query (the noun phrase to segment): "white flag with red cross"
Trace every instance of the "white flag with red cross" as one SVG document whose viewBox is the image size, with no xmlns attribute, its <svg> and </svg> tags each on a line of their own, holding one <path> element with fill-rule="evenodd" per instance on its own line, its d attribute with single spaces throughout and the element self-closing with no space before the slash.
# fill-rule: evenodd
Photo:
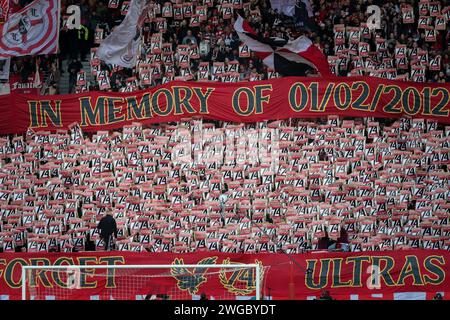
<svg viewBox="0 0 450 320">
<path fill-rule="evenodd" d="M 0 0 L 0 23 L 2 23 L 7 20 L 8 15 L 9 11 L 9 0 Z"/>
<path fill-rule="evenodd" d="M 59 23 L 60 11 L 60 2 L 57 0 L 36 0 L 19 11 L 9 16 L 8 20 L 4 24 L 0 25 L 0 58 L 30 55 L 50 54 L 54 54 L 58 52 Z"/>
</svg>

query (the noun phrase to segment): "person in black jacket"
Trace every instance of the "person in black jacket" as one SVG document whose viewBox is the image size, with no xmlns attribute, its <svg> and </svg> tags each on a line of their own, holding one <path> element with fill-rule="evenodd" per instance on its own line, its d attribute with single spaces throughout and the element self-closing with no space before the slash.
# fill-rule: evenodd
<svg viewBox="0 0 450 320">
<path fill-rule="evenodd" d="M 71 62 L 68 67 L 69 79 L 69 93 L 71 93 L 75 91 L 75 88 L 77 80 L 77 75 L 79 71 L 83 68 L 83 66 L 80 60 L 74 59 Z"/>
<path fill-rule="evenodd" d="M 117 237 L 117 225 L 115 220 L 114 217 L 112 217 L 111 213 L 107 213 L 100 221 L 97 228 L 100 230 L 100 235 L 101 239 L 105 242 L 105 251 L 108 251 L 110 243 L 111 237 L 114 234 L 115 237 Z"/>
<path fill-rule="evenodd" d="M 328 249 L 330 245 L 332 245 L 334 242 L 329 237 L 327 230 L 325 228 L 325 233 L 324 237 L 320 238 L 318 242 L 318 249 L 321 250 Z"/>
<path fill-rule="evenodd" d="M 332 298 L 329 292 L 330 291 L 324 290 L 319 298 L 319 300 L 336 300 Z"/>
</svg>

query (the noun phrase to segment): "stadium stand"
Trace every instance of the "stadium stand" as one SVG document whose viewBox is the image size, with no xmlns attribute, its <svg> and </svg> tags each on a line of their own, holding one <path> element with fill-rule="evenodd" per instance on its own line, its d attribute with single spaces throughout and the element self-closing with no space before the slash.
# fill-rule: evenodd
<svg viewBox="0 0 450 320">
<path fill-rule="evenodd" d="M 100 131 L 91 136 L 83 134 L 79 125 L 54 133 L 29 131 L 26 136 L 9 136 L 0 139 L 0 192 L 1 226 L 0 241 L 4 252 L 17 250 L 40 251 L 102 250 L 103 243 L 98 236 L 97 223 L 105 212 L 112 212 L 117 221 L 119 231 L 116 246 L 118 250 L 162 252 L 189 252 L 195 250 L 217 250 L 225 252 L 286 252 L 297 253 L 318 249 L 318 243 L 327 231 L 331 239 L 339 238 L 340 228 L 347 229 L 351 251 L 406 249 L 411 248 L 450 249 L 449 200 L 450 127 L 419 119 L 384 120 L 380 122 L 369 119 L 341 120 L 334 116 L 318 121 L 296 119 L 248 124 L 209 122 L 198 119 L 185 119 L 179 123 L 161 124 L 144 127 L 137 123 L 114 132 Z M 228 197 L 222 212 L 219 196 L 223 193 Z"/>
</svg>

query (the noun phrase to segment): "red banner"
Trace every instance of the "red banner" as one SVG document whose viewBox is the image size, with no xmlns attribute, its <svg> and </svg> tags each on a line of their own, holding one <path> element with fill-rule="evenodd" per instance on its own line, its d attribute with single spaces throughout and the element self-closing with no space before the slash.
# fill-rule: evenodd
<svg viewBox="0 0 450 320">
<path fill-rule="evenodd" d="M 410 250 L 406 251 L 394 251 L 355 253 L 313 253 L 297 255 L 273 254 L 235 254 L 212 252 L 201 252 L 188 254 L 115 252 L 110 253 L 90 252 L 62 254 L 58 253 L 8 254 L 0 254 L 0 299 L 21 299 L 21 283 L 22 265 L 136 265 L 161 264 L 260 264 L 261 294 L 272 299 L 311 299 L 318 298 L 323 290 L 328 290 L 336 300 L 353 299 L 430 299 L 438 292 L 442 292 L 446 300 L 450 294 L 449 266 L 450 252 L 435 250 Z M 64 275 L 67 271 L 53 272 L 37 272 L 27 287 L 27 297 L 38 299 L 143 299 L 148 295 L 168 295 L 170 299 L 194 299 L 203 293 L 216 299 L 249 299 L 255 296 L 255 269 L 227 269 L 187 269 L 172 273 L 169 269 L 143 270 L 121 270 L 109 271 L 85 268 L 77 287 L 67 288 Z"/>
<path fill-rule="evenodd" d="M 10 78 L 10 87 L 11 91 L 16 93 L 23 94 L 28 94 L 39 95 L 41 84 L 37 85 L 35 82 L 35 73 L 33 73 L 25 80 L 27 81 L 23 81 L 19 75 L 11 75 Z M 42 74 L 41 76 L 41 80 L 43 78 Z"/>
<path fill-rule="evenodd" d="M 0 97 L 0 108 L 3 120 L 0 124 L 0 134 L 23 133 L 31 126 L 36 130 L 49 130 L 64 129 L 74 122 L 78 122 L 85 131 L 93 131 L 113 129 L 138 121 L 148 124 L 153 123 L 176 121 L 186 117 L 199 116 L 203 118 L 237 122 L 250 122 L 274 119 L 299 118 L 312 118 L 334 114 L 342 116 L 365 117 L 396 117 L 407 116 L 434 119 L 443 123 L 450 123 L 450 85 L 393 81 L 376 78 L 359 77 L 345 78 L 305 78 L 291 77 L 274 79 L 266 81 L 233 83 L 199 82 L 173 82 L 144 91 L 129 93 L 92 92 L 72 95 L 46 96 L 45 100 L 40 96 L 13 93 L 9 95 Z"/>
</svg>

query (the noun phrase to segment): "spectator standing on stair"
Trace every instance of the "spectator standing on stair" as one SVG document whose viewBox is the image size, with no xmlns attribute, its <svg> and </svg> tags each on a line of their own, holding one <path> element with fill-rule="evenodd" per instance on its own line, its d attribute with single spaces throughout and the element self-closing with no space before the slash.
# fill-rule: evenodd
<svg viewBox="0 0 450 320">
<path fill-rule="evenodd" d="M 83 68 L 83 66 L 79 60 L 75 59 L 73 59 L 71 63 L 70 63 L 68 67 L 69 79 L 69 93 L 73 93 L 75 89 L 77 77 L 78 72 Z"/>
<path fill-rule="evenodd" d="M 109 251 L 110 249 L 110 244 L 111 238 L 112 236 L 117 237 L 117 225 L 115 220 L 113 216 L 108 212 L 100 221 L 97 227 L 100 231 L 100 235 L 101 239 L 105 242 L 105 251 Z"/>
</svg>

